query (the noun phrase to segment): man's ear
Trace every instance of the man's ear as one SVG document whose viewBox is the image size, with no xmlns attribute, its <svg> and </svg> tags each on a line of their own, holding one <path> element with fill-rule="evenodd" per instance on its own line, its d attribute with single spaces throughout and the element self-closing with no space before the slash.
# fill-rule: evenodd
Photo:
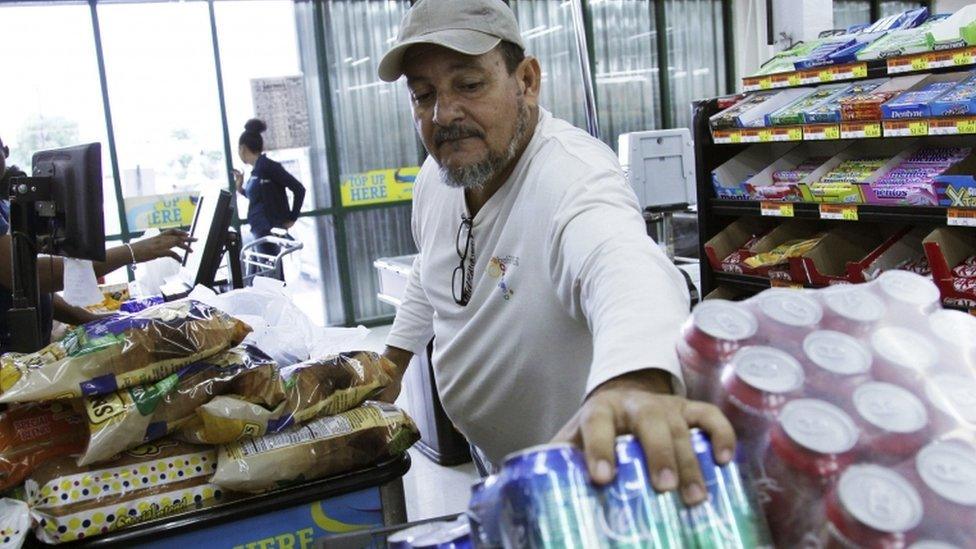
<svg viewBox="0 0 976 549">
<path fill-rule="evenodd" d="M 537 105 L 540 91 L 541 81 L 541 67 L 537 59 L 531 56 L 527 56 L 519 65 L 516 70 L 516 78 L 522 94 L 528 103 L 533 106 Z"/>
</svg>

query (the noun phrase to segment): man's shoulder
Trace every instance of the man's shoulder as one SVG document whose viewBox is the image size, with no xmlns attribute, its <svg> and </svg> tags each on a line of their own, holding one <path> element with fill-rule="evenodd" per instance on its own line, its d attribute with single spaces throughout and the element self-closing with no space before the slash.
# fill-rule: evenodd
<svg viewBox="0 0 976 549">
<path fill-rule="evenodd" d="M 610 171 L 622 174 L 618 159 L 612 150 L 605 144 L 581 129 L 564 120 L 553 117 L 546 121 L 541 131 L 541 143 L 537 155 L 539 169 L 579 175 Z"/>
</svg>

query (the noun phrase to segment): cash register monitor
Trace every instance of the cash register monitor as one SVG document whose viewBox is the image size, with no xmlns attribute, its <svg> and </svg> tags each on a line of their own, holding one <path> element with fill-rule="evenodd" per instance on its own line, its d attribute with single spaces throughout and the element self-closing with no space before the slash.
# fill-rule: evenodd
<svg viewBox="0 0 976 549">
<path fill-rule="evenodd" d="M 215 189 L 203 193 L 199 196 L 190 233 L 192 237 L 197 239 L 192 252 L 186 252 L 182 263 L 185 280 L 193 286 L 202 285 L 213 288 L 225 247 L 232 214 L 231 193 L 225 189 Z"/>
<path fill-rule="evenodd" d="M 33 176 L 50 178 L 50 200 L 53 204 L 53 212 L 47 211 L 36 227 L 39 237 L 40 253 L 97 261 L 106 261 L 106 241 L 104 228 L 101 157 L 101 146 L 99 142 L 65 148 L 38 152 L 32 158 Z"/>
</svg>

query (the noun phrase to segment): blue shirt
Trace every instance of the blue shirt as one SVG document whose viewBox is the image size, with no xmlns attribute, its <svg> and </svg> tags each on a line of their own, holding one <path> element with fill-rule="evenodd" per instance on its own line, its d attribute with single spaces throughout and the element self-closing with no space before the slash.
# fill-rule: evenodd
<svg viewBox="0 0 976 549">
<path fill-rule="evenodd" d="M 249 179 L 244 186 L 243 193 L 249 200 L 248 219 L 253 234 L 258 237 L 269 235 L 272 228 L 281 227 L 287 222 L 297 220 L 305 197 L 305 187 L 279 163 L 262 154 L 255 162 Z M 291 190 L 294 196 L 293 204 L 289 207 L 285 189 Z"/>
</svg>

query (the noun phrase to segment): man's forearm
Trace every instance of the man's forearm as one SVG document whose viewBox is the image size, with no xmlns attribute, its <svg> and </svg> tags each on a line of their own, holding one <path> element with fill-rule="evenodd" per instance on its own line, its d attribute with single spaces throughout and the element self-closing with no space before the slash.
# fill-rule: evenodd
<svg viewBox="0 0 976 549">
<path fill-rule="evenodd" d="M 383 356 L 392 362 L 397 368 L 397 372 L 402 378 L 413 356 L 413 353 L 396 347 L 386 346 Z"/>
</svg>

